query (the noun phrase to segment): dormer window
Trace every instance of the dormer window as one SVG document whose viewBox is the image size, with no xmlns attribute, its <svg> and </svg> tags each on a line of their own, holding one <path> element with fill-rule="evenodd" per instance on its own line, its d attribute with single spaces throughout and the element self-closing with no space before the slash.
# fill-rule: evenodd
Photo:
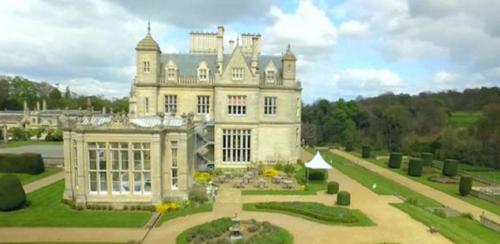
<svg viewBox="0 0 500 244">
<path fill-rule="evenodd" d="M 145 61 L 143 64 L 143 69 L 144 73 L 150 73 L 150 63 L 149 61 Z"/>
<path fill-rule="evenodd" d="M 176 77 L 176 70 L 173 68 L 168 68 L 167 71 L 167 80 L 172 81 L 174 81 Z"/>
<path fill-rule="evenodd" d="M 198 77 L 200 81 L 204 81 L 208 80 L 208 73 L 207 69 L 199 69 L 198 72 Z"/>
<path fill-rule="evenodd" d="M 275 72 L 274 70 L 270 70 L 266 72 L 266 79 L 268 83 L 274 83 L 275 81 Z"/>
<path fill-rule="evenodd" d="M 235 80 L 243 80 L 244 71 L 243 68 L 233 68 L 232 71 L 232 79 Z"/>
</svg>

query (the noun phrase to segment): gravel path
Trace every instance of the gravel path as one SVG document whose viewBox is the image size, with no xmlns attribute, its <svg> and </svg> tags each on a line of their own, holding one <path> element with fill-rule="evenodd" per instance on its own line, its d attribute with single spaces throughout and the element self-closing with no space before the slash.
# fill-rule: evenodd
<svg viewBox="0 0 500 244">
<path fill-rule="evenodd" d="M 26 194 L 34 191 L 39 189 L 43 187 L 54 183 L 65 178 L 64 177 L 65 172 L 63 171 L 62 171 L 35 181 L 25 185 L 23 187 Z"/>
<path fill-rule="evenodd" d="M 332 152 L 345 158 L 357 164 L 405 186 L 412 190 L 435 200 L 449 207 L 465 213 L 471 213 L 478 221 L 480 216 L 483 213 L 489 218 L 500 224 L 500 216 L 481 208 L 475 206 L 457 198 L 449 195 L 433 188 L 408 178 L 390 170 L 379 166 L 343 151 L 333 149 Z"/>
</svg>

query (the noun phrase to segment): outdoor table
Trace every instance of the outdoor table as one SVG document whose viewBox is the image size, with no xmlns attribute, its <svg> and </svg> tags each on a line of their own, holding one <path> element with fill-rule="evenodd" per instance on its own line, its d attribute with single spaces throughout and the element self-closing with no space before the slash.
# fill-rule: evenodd
<svg viewBox="0 0 500 244">
<path fill-rule="evenodd" d="M 282 183 L 283 183 L 285 188 L 293 188 L 293 181 L 291 180 L 283 180 Z"/>
</svg>

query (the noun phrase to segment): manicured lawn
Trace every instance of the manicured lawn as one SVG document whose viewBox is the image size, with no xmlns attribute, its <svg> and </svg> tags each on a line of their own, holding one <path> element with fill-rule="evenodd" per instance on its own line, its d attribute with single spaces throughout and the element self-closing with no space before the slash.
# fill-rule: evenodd
<svg viewBox="0 0 500 244">
<path fill-rule="evenodd" d="M 478 112 L 474 112 L 476 113 L 470 112 L 453 112 L 449 118 L 448 117 L 447 125 L 450 126 L 466 128 L 470 127 L 475 125 L 480 118 L 482 113 Z"/>
<path fill-rule="evenodd" d="M 500 239 L 500 233 L 495 232 L 483 226 L 477 221 L 461 216 L 444 218 L 433 214 L 419 207 L 406 203 L 399 204 L 392 204 L 394 206 L 410 215 L 414 219 L 430 227 L 432 225 L 443 235 L 455 243 L 471 243 L 478 244 L 497 243 Z"/>
<path fill-rule="evenodd" d="M 28 194 L 27 196 L 30 203 L 29 207 L 21 210 L 9 212 L 0 212 L 0 226 L 34 226 L 61 227 L 140 227 L 144 226 L 151 216 L 151 212 L 139 211 L 141 212 L 115 211 L 108 211 L 86 210 L 80 211 L 74 210 L 61 203 L 61 200 L 64 189 L 64 181 L 60 181 Z"/>
<path fill-rule="evenodd" d="M 159 226 L 164 222 L 180 217 L 198 213 L 207 212 L 211 212 L 213 209 L 213 204 L 211 203 L 205 203 L 195 207 L 190 207 L 183 209 L 166 213 L 162 215 L 162 216 L 157 223 L 157 226 Z"/>
<path fill-rule="evenodd" d="M 327 206 L 323 204 L 315 202 L 267 202 L 265 203 L 247 203 L 243 204 L 243 210 L 251 211 L 275 212 L 289 215 L 303 218 L 312 221 L 324 224 L 335 225 L 358 226 L 371 226 L 375 225 L 368 217 L 359 210 L 353 210 L 348 208 Z"/>
<path fill-rule="evenodd" d="M 54 174 L 62 171 L 64 169 L 60 168 L 50 167 L 46 167 L 44 172 L 40 174 L 35 175 L 29 174 L 15 173 L 15 175 L 17 175 L 23 185 L 25 185 L 32 182 L 43 178 Z M 0 176 L 4 174 L 8 174 L 6 173 L 0 173 Z"/>
<path fill-rule="evenodd" d="M 407 207 L 408 203 L 394 205 L 417 220 L 427 225 L 438 223 L 436 217 L 440 218 L 438 227 L 440 232 L 449 239 L 458 243 L 476 243 L 474 242 L 469 242 L 471 236 L 485 240 L 500 240 L 500 234 L 482 226 L 479 222 L 475 221 L 464 220 L 466 217 L 458 217 L 442 218 L 426 210 L 426 208 L 439 207 L 441 204 L 430 198 L 415 192 L 400 184 L 388 179 L 360 166 L 350 163 L 349 160 L 334 154 L 326 150 L 321 150 L 323 157 L 328 161 L 332 160 L 334 168 L 342 172 L 360 183 L 377 194 L 392 194 L 399 195 L 407 199 L 416 199 L 420 205 L 418 207 L 411 205 L 412 208 Z M 458 235 L 452 234 L 457 230 L 458 226 L 462 227 L 458 230 L 462 233 Z M 377 184 L 376 189 L 372 188 L 373 183 Z M 486 243 L 496 243 L 490 242 L 486 241 Z M 307 149 L 311 151 L 314 149 Z"/>
<path fill-rule="evenodd" d="M 4 144 L 5 143 L 0 144 L 0 147 L 3 148 L 17 147 L 33 145 L 63 145 L 63 142 L 61 141 L 46 141 L 40 140 L 42 141 L 9 141 L 8 143 Z"/>
<path fill-rule="evenodd" d="M 487 210 L 500 215 L 500 207 L 493 203 L 479 198 L 471 195 L 465 197 L 460 195 L 458 189 L 459 188 L 458 183 L 454 184 L 447 184 L 430 181 L 429 178 L 431 176 L 437 176 L 441 175 L 441 171 L 436 168 L 428 166 L 424 168 L 424 174 L 420 177 L 411 177 L 407 175 L 406 166 L 408 162 L 403 162 L 401 169 L 392 169 L 387 167 L 387 160 L 378 160 L 371 158 L 366 160 L 385 168 L 387 168 L 399 174 L 443 192 L 447 194 L 465 201 L 476 206 Z M 478 182 L 474 182 L 475 185 L 483 185 Z M 359 156 L 358 155 L 353 153 L 353 155 Z"/>
<path fill-rule="evenodd" d="M 113 242 L 15 242 L 15 244 L 125 244 L 127 243 Z M 2 243 L 1 241 L 0 243 Z"/>
<path fill-rule="evenodd" d="M 324 181 L 310 181 L 308 186 L 306 187 L 304 191 L 298 190 L 243 190 L 241 191 L 242 195 L 316 195 L 318 191 L 322 191 L 327 189 L 326 188 L 327 183 Z"/>
</svg>

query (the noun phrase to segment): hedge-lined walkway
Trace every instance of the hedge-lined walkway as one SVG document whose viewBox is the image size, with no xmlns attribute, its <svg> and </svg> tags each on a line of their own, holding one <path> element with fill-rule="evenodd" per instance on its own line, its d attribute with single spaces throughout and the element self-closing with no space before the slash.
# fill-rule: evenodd
<svg viewBox="0 0 500 244">
<path fill-rule="evenodd" d="M 54 183 L 62 179 L 64 179 L 64 171 L 57 173 L 43 178 L 30 183 L 23 186 L 24 190 L 26 194 L 34 191 L 46 186 Z"/>
<path fill-rule="evenodd" d="M 435 200 L 449 207 L 465 213 L 471 213 L 475 218 L 479 220 L 479 216 L 483 213 L 489 218 L 500 224 L 500 216 L 497 215 L 491 212 L 473 205 L 428 186 L 408 178 L 390 170 L 377 165 L 343 151 L 333 149 L 331 152 L 347 159 L 361 166 L 403 185 L 412 190 Z"/>
</svg>

